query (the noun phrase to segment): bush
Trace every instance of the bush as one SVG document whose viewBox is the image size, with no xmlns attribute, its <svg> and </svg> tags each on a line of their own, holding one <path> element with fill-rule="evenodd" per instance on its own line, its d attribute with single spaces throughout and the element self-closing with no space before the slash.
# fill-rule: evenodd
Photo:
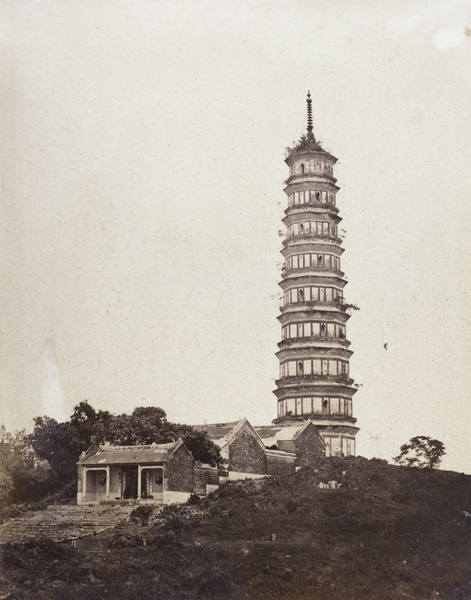
<svg viewBox="0 0 471 600">
<path fill-rule="evenodd" d="M 147 526 L 151 517 L 153 514 L 154 510 L 153 506 L 149 505 L 139 505 L 131 512 L 130 517 L 131 522 L 137 525 Z"/>
</svg>

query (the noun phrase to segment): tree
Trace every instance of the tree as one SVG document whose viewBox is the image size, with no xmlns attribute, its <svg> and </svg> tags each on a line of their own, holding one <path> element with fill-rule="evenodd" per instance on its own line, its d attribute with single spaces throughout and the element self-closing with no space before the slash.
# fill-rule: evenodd
<svg viewBox="0 0 471 600">
<path fill-rule="evenodd" d="M 6 431 L 5 427 L 1 424 L 0 429 L 0 509 L 6 505 L 15 502 L 20 502 L 26 500 L 36 499 L 49 492 L 49 475 L 48 471 L 41 469 L 39 465 L 35 466 L 34 455 L 29 444 L 28 439 L 24 431 L 18 431 L 13 434 Z"/>
<path fill-rule="evenodd" d="M 59 423 L 54 419 L 46 416 L 34 418 L 35 426 L 33 432 L 29 437 L 31 445 L 38 456 L 47 461 L 56 475 L 65 481 L 73 479 L 76 474 L 76 462 L 78 458 L 78 451 L 76 441 L 69 423 Z"/>
<path fill-rule="evenodd" d="M 425 436 L 417 436 L 410 439 L 408 443 L 401 446 L 399 455 L 393 459 L 397 463 L 402 466 L 422 468 L 428 468 L 432 469 L 438 466 L 442 458 L 446 454 L 444 444 L 438 440 Z"/>
<path fill-rule="evenodd" d="M 196 461 L 208 463 L 215 465 L 222 461 L 219 449 L 205 432 L 199 432 L 190 426 L 168 423 L 165 411 L 158 407 L 137 407 L 132 414 L 113 415 L 107 411 L 97 411 L 86 401 L 82 401 L 75 408 L 69 421 L 62 423 L 46 416 L 35 418 L 35 426 L 33 432 L 29 437 L 29 442 L 38 456 L 48 461 L 56 476 L 64 483 L 76 477 L 76 464 L 81 453 L 89 448 L 94 443 L 106 443 L 125 446 L 169 443 L 181 437 Z"/>
</svg>

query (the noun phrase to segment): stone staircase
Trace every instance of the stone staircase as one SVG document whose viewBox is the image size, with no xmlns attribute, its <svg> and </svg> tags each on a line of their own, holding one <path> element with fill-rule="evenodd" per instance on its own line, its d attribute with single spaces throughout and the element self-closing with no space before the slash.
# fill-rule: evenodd
<svg viewBox="0 0 471 600">
<path fill-rule="evenodd" d="M 45 510 L 25 513 L 19 517 L 10 520 L 0 525 L 0 545 L 9 542 L 23 542 L 31 540 L 47 539 L 55 542 L 92 535 L 114 526 L 129 515 L 135 506 L 125 505 L 120 505 L 101 505 L 87 506 L 65 505 L 51 505 Z"/>
</svg>

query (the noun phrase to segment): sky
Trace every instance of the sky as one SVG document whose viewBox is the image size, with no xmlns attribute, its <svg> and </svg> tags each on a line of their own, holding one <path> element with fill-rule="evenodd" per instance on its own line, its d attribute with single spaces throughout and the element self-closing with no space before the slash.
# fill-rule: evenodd
<svg viewBox="0 0 471 600">
<path fill-rule="evenodd" d="M 352 343 L 351 375 L 360 386 L 353 403 L 358 423 L 358 454 L 390 460 L 413 435 L 426 435 L 440 439 L 448 450 L 442 467 L 471 473 L 469 340 L 471 336 L 469 283 L 471 116 L 471 5 L 463 0 L 398 0 L 394 3 L 369 0 L 243 0 L 237 3 L 218 0 L 140 0 L 2 0 L 0 117 L 2 126 L 0 304 L 2 318 L 0 358 L 1 420 L 9 430 L 32 429 L 34 417 L 44 414 L 65 421 L 84 398 L 96 408 L 120 414 L 148 404 L 163 407 L 171 421 L 193 424 L 233 421 L 245 416 L 254 424 L 269 424 L 276 415 L 275 380 L 278 376 L 280 280 L 284 180 L 289 176 L 283 151 L 306 130 L 305 97 L 312 91 L 315 136 L 338 160 L 334 173 L 341 189 L 337 197 L 344 233 L 342 267 L 349 281 L 344 298 L 360 307 L 350 318 L 346 332 Z"/>
</svg>

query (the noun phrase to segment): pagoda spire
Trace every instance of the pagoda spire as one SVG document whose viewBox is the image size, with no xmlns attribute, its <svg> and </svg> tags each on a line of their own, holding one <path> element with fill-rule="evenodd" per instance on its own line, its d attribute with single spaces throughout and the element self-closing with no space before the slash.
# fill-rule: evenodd
<svg viewBox="0 0 471 600">
<path fill-rule="evenodd" d="M 312 101 L 310 91 L 309 92 L 308 90 L 306 104 L 307 102 L 307 126 L 308 138 L 313 139 L 314 139 L 313 128 L 312 107 Z"/>
</svg>

